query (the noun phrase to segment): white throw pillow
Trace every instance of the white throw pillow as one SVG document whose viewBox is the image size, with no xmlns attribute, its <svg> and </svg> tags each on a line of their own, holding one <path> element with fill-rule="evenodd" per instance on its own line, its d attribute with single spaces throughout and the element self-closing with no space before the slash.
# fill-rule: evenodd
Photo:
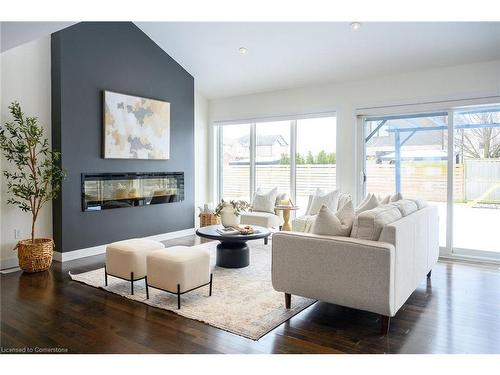
<svg viewBox="0 0 500 375">
<path fill-rule="evenodd" d="M 395 202 L 391 202 L 390 205 L 397 207 L 400 211 L 403 217 L 405 217 L 418 210 L 418 206 L 417 205 L 413 200 L 405 199 L 401 199 Z"/>
<path fill-rule="evenodd" d="M 306 216 L 309 211 L 312 203 L 312 202 L 314 195 L 315 194 L 311 194 L 310 196 L 309 194 L 307 207 L 305 213 Z"/>
<path fill-rule="evenodd" d="M 310 230 L 315 219 L 317 215 L 312 216 L 304 215 L 303 215 L 292 220 L 292 231 L 297 232 L 310 232 Z"/>
<path fill-rule="evenodd" d="M 351 231 L 354 220 L 354 209 L 351 201 L 347 202 L 343 208 L 335 213 L 326 206 L 322 206 L 316 218 L 312 227 L 312 233 L 320 235 L 343 236 L 350 236 Z"/>
<path fill-rule="evenodd" d="M 307 215 L 316 215 L 324 204 L 326 206 L 335 212 L 337 208 L 339 191 L 335 190 L 330 192 L 325 192 L 318 188 L 313 196 L 311 204 L 307 213 Z"/>
<path fill-rule="evenodd" d="M 362 206 L 368 202 L 372 195 L 372 193 L 368 193 L 366 196 L 358 206 L 358 208 Z"/>
<path fill-rule="evenodd" d="M 410 200 L 414 202 L 417 206 L 418 210 L 422 209 L 423 208 L 428 206 L 426 205 L 428 205 L 426 201 L 420 198 L 407 198 Z"/>
<path fill-rule="evenodd" d="M 403 199 L 403 197 L 401 193 L 399 192 L 394 194 L 390 197 L 390 202 L 395 202 Z M 389 203 L 388 201 L 387 203 Z"/>
<path fill-rule="evenodd" d="M 278 195 L 277 188 L 274 188 L 267 192 L 263 192 L 260 188 L 255 192 L 253 201 L 252 206 L 253 211 L 264 212 L 274 213 L 275 204 L 277 195 Z"/>
<path fill-rule="evenodd" d="M 391 200 L 391 196 L 390 194 L 388 195 L 383 198 L 379 196 L 378 201 L 379 199 L 379 204 L 389 204 Z"/>
<path fill-rule="evenodd" d="M 384 226 L 402 218 L 402 215 L 400 211 L 397 207 L 390 205 L 381 205 L 373 209 L 361 213 L 355 218 L 352 230 L 351 237 L 366 240 L 378 241 L 381 233 Z"/>
<path fill-rule="evenodd" d="M 281 201 L 285 200 L 289 200 L 288 194 L 286 193 L 278 193 L 276 197 L 276 201 L 275 205 L 281 205 Z"/>
<path fill-rule="evenodd" d="M 352 198 L 350 194 L 348 193 L 339 193 L 338 198 L 338 204 L 336 209 L 337 211 L 343 208 L 348 202 L 352 201 Z"/>
<path fill-rule="evenodd" d="M 365 199 L 365 200 L 362 204 L 357 207 L 355 211 L 356 215 L 360 214 L 362 212 L 370 210 L 379 206 L 379 201 L 375 195 L 371 194 L 368 199 Z"/>
</svg>

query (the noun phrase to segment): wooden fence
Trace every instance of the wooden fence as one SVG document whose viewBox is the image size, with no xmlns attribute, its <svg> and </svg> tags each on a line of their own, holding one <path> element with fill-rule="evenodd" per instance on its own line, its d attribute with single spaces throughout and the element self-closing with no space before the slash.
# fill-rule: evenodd
<svg viewBox="0 0 500 375">
<path fill-rule="evenodd" d="M 401 170 L 401 191 L 405 197 L 418 197 L 429 201 L 438 202 L 446 202 L 447 198 L 447 163 L 444 161 L 432 163 L 407 162 L 402 165 Z M 367 167 L 367 191 L 377 194 L 384 195 L 393 193 L 395 189 L 395 165 L 385 164 L 369 164 Z M 455 200 L 464 200 L 464 170 L 463 165 L 456 165 L 454 168 L 454 194 Z"/>
<path fill-rule="evenodd" d="M 465 161 L 465 193 L 467 200 L 477 200 L 489 202 L 500 202 L 500 159 L 471 159 Z"/>
<path fill-rule="evenodd" d="M 436 202 L 445 202 L 447 198 L 447 164 L 445 160 L 441 162 L 404 162 L 401 168 L 401 190 L 404 195 L 410 197 L 417 197 Z M 454 201 L 469 201 L 478 198 L 493 186 L 497 186 L 500 182 L 500 160 L 496 159 L 488 160 L 467 161 L 465 166 L 460 164 L 454 166 Z M 306 196 L 314 192 L 317 187 L 326 190 L 333 190 L 336 185 L 336 165 L 318 165 L 296 165 L 296 182 L 297 196 Z M 249 199 L 249 165 L 225 165 L 224 170 L 224 197 L 228 199 Z M 367 192 L 383 195 L 393 193 L 395 189 L 395 166 L 388 164 L 367 164 Z M 256 186 L 266 190 L 277 186 L 280 191 L 289 193 L 290 183 L 290 167 L 286 165 L 257 165 L 256 170 Z M 500 186 L 489 195 L 489 199 L 500 200 Z"/>
<path fill-rule="evenodd" d="M 313 193 L 318 188 L 326 190 L 331 190 L 335 189 L 336 183 L 336 165 L 296 165 L 296 184 L 297 196 L 307 196 Z M 249 165 L 226 165 L 224 168 L 224 189 L 223 196 L 227 199 L 248 199 L 249 185 Z M 266 190 L 271 189 L 277 186 L 280 192 L 289 192 L 290 186 L 290 166 L 286 165 L 256 165 L 256 186 Z"/>
</svg>

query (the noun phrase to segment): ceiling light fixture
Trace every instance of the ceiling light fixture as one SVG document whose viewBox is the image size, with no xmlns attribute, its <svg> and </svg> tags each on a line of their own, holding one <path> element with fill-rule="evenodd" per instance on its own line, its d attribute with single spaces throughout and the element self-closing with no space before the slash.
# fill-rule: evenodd
<svg viewBox="0 0 500 375">
<path fill-rule="evenodd" d="M 239 53 L 243 55 L 246 55 L 248 52 L 247 48 L 243 47 L 240 47 L 239 49 Z"/>
<path fill-rule="evenodd" d="M 361 26 L 361 23 L 359 22 L 352 22 L 350 25 L 351 29 L 355 31 L 359 30 Z"/>
</svg>

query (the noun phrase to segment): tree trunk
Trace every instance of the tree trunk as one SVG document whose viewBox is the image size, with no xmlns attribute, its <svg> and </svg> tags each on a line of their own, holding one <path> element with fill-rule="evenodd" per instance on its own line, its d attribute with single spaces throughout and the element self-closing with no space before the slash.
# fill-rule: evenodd
<svg viewBox="0 0 500 375">
<path fill-rule="evenodd" d="M 31 235 L 31 240 L 34 245 L 35 242 L 35 226 L 36 220 L 37 218 L 35 213 L 32 213 L 32 218 Z"/>
</svg>

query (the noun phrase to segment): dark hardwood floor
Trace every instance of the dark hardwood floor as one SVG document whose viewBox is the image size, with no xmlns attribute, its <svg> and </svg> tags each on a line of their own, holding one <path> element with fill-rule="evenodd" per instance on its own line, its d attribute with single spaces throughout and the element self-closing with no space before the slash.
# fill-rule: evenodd
<svg viewBox="0 0 500 375">
<path fill-rule="evenodd" d="M 498 267 L 441 262 L 433 269 L 431 282 L 424 281 L 392 320 L 390 332 L 387 336 L 380 335 L 380 318 L 375 314 L 318 302 L 275 329 L 258 341 L 253 341 L 168 312 L 141 304 L 70 280 L 67 272 L 78 273 L 102 267 L 105 256 L 100 255 L 61 264 L 56 262 L 48 273 L 28 274 L 17 272 L 1 275 L 1 341 L 2 353 L 11 348 L 56 348 L 60 351 L 74 353 L 500 353 L 500 272 Z M 191 245 L 200 241 L 194 235 L 165 242 L 169 245 L 180 244 Z"/>
</svg>

